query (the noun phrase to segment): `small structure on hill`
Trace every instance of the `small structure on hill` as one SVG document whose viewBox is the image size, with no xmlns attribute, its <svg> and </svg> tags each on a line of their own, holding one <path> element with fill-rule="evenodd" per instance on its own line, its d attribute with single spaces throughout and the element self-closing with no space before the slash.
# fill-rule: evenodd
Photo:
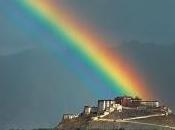
<svg viewBox="0 0 175 130">
<path fill-rule="evenodd" d="M 119 97 L 116 97 L 115 100 L 116 103 L 121 105 L 125 107 L 138 107 L 140 105 L 141 99 L 137 97 L 134 98 L 130 96 L 123 96 Z"/>
<path fill-rule="evenodd" d="M 73 119 L 79 117 L 79 115 L 77 114 L 64 114 L 63 116 L 63 120 L 68 120 Z"/>
<path fill-rule="evenodd" d="M 102 112 L 108 109 L 114 104 L 115 104 L 115 101 L 113 100 L 98 100 L 98 112 Z"/>
<path fill-rule="evenodd" d="M 151 108 L 155 107 L 158 108 L 156 107 L 160 107 L 160 103 L 158 101 L 152 100 L 148 101 L 144 101 L 141 99 L 137 97 L 134 98 L 130 96 L 124 96 L 120 97 L 116 97 L 115 100 L 116 103 L 121 105 L 125 107 L 133 107 L 131 108 L 136 107 L 144 106 L 147 107 L 153 107 Z"/>
<path fill-rule="evenodd" d="M 145 106 L 148 107 L 152 107 L 153 109 L 153 107 L 157 108 L 161 106 L 160 105 L 158 101 L 140 101 L 140 104 Z"/>
<path fill-rule="evenodd" d="M 86 115 L 93 114 L 97 114 L 98 110 L 98 107 L 92 106 L 94 107 L 88 106 L 84 106 L 84 114 Z"/>
</svg>

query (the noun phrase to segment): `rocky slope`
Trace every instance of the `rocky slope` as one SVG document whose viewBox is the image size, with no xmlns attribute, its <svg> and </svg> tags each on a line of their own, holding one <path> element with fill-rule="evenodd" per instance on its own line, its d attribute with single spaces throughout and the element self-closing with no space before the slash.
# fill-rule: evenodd
<svg viewBox="0 0 175 130">
<path fill-rule="evenodd" d="M 120 119 L 116 117 L 118 117 L 117 113 L 114 112 L 112 113 L 106 117 L 102 118 L 104 119 L 95 120 L 91 120 L 90 116 L 88 117 L 83 117 L 83 116 L 76 119 L 69 120 L 62 122 L 58 125 L 58 130 L 76 130 L 81 129 L 79 130 L 84 130 L 88 129 L 89 130 L 104 129 L 108 130 L 111 129 L 115 129 L 134 130 L 160 130 L 158 129 L 170 130 L 175 129 L 175 115 L 173 114 L 171 114 L 167 116 L 157 116 L 149 117 L 141 119 L 128 119 L 130 120 L 124 119 Z M 133 115 L 132 117 L 134 117 Z"/>
</svg>

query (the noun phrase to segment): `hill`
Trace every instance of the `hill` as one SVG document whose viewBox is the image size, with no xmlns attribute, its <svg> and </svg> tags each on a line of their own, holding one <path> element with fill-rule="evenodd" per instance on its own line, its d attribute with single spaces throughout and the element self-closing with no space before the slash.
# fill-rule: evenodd
<svg viewBox="0 0 175 130">
<path fill-rule="evenodd" d="M 146 101 L 136 97 L 135 98 L 128 96 L 124 96 L 122 97 L 117 97 L 113 100 L 98 100 L 98 107 L 95 107 L 85 106 L 83 112 L 77 115 L 71 114 L 65 114 L 64 113 L 62 122 L 57 126 L 58 130 L 98 130 L 110 130 L 114 129 L 135 130 L 146 130 L 144 129 L 151 130 L 161 129 L 170 130 L 175 129 L 175 116 L 172 112 L 169 107 L 163 106 L 157 101 L 153 100 L 154 101 Z"/>
<path fill-rule="evenodd" d="M 70 121 L 63 122 L 60 124 L 59 125 L 58 130 L 79 130 L 77 129 L 84 130 L 105 130 L 114 129 L 135 130 L 161 130 L 159 129 L 167 130 L 171 130 L 175 129 L 175 115 L 171 114 L 173 115 L 164 116 L 150 117 L 141 119 L 131 120 L 100 120 L 96 121 L 90 120 L 85 120 L 81 118 L 72 120 Z"/>
</svg>

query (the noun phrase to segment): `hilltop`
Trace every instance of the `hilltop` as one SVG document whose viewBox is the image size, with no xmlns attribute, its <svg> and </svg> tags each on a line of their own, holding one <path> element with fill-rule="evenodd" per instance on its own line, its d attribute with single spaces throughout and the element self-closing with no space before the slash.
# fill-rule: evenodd
<svg viewBox="0 0 175 130">
<path fill-rule="evenodd" d="M 84 111 L 79 114 L 64 114 L 62 120 L 57 127 L 58 130 L 74 130 L 81 129 L 83 130 L 88 129 L 92 130 L 97 129 L 121 129 L 132 130 L 139 129 L 137 130 L 146 129 L 158 129 L 163 128 L 168 130 L 171 129 L 175 129 L 175 116 L 170 108 L 166 106 L 160 104 L 160 102 L 156 100 L 143 100 L 137 97 L 124 96 L 122 97 L 117 97 L 112 100 L 111 99 L 107 100 L 98 100 L 98 106 L 84 106 Z"/>
</svg>

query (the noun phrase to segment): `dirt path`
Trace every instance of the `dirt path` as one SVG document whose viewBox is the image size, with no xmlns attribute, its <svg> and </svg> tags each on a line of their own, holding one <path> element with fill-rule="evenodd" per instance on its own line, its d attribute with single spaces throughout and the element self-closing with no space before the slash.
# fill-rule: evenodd
<svg viewBox="0 0 175 130">
<path fill-rule="evenodd" d="M 175 130 L 175 127 L 167 126 L 163 125 L 159 125 L 150 123 L 145 123 L 134 121 L 133 120 L 139 119 L 143 119 L 153 117 L 164 116 L 164 114 L 156 114 L 152 115 L 146 116 L 137 117 L 122 119 L 124 120 L 120 119 L 115 120 L 113 119 L 99 119 L 95 121 L 104 121 L 113 122 L 120 123 L 125 122 L 130 123 L 143 125 L 154 126 L 164 128 L 174 129 Z"/>
</svg>

